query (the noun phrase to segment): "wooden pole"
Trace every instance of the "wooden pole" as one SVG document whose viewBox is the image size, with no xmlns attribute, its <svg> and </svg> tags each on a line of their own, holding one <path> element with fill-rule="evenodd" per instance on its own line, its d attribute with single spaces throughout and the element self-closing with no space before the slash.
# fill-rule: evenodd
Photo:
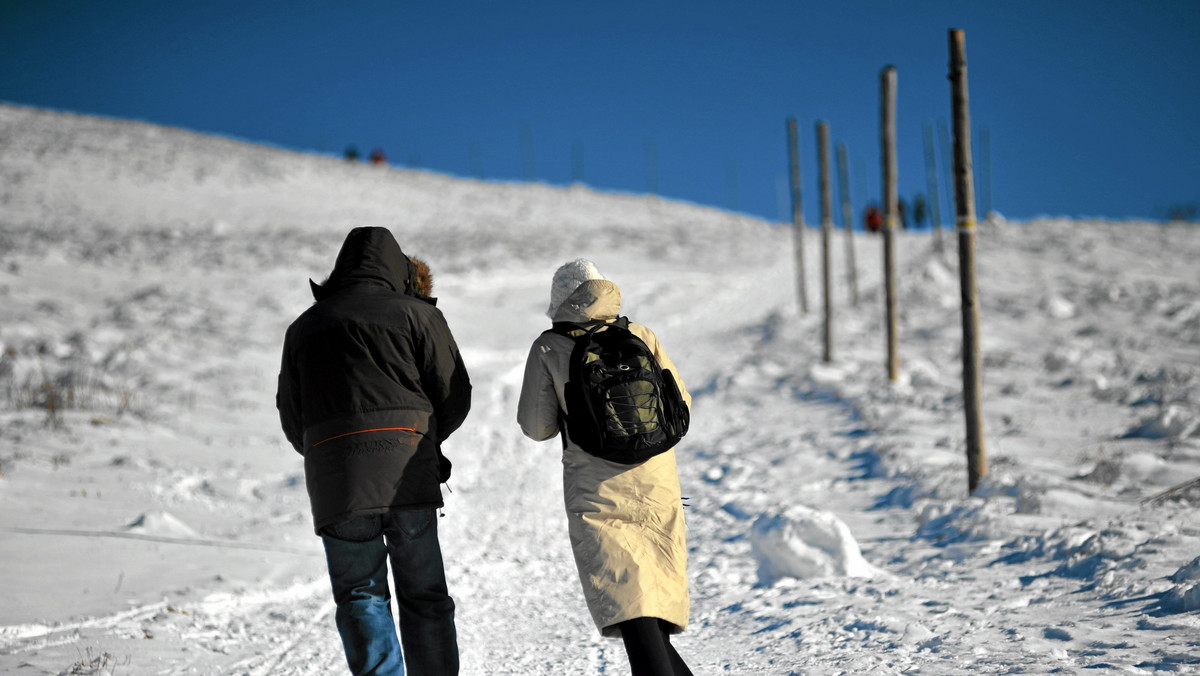
<svg viewBox="0 0 1200 676">
<path fill-rule="evenodd" d="M 940 210 L 936 165 L 932 126 L 928 121 L 923 124 L 924 150 L 926 166 L 927 192 L 930 196 L 927 201 L 930 209 L 931 225 L 934 237 L 934 250 L 940 254 L 944 249 Z"/>
<path fill-rule="evenodd" d="M 572 183 L 581 183 L 585 181 L 585 147 L 582 141 L 577 140 L 572 143 L 571 151 Z"/>
<path fill-rule="evenodd" d="M 850 200 L 850 192 L 845 144 L 837 144 L 837 156 L 839 179 L 839 189 L 842 206 L 846 247 L 846 268 L 847 280 L 851 295 L 852 305 L 857 306 L 859 302 L 859 296 L 857 280 L 855 254 L 853 213 Z"/>
<path fill-rule="evenodd" d="M 833 206 L 829 160 L 829 131 L 827 123 L 822 121 L 817 123 L 819 166 L 819 177 L 821 216 L 824 310 L 824 362 L 833 362 L 833 303 L 830 243 L 833 226 Z"/>
<path fill-rule="evenodd" d="M 483 169 L 482 165 L 480 144 L 476 141 L 471 141 L 468 146 L 469 159 L 471 168 L 472 175 L 477 179 L 483 179 Z"/>
<path fill-rule="evenodd" d="M 646 139 L 643 144 L 646 175 L 646 193 L 653 195 L 658 195 L 658 160 L 656 144 L 653 139 Z"/>
<path fill-rule="evenodd" d="M 897 78 L 896 68 L 889 66 L 881 72 L 881 138 L 883 165 L 884 225 L 883 231 L 884 251 L 884 271 L 887 335 L 887 365 L 889 381 L 895 382 L 899 380 L 899 368 L 897 328 L 895 271 L 895 226 L 898 214 L 897 165 L 895 149 L 895 109 Z"/>
<path fill-rule="evenodd" d="M 953 159 L 949 129 L 945 119 L 939 118 L 937 122 L 937 133 L 938 143 L 944 175 L 944 191 L 945 203 L 951 213 L 955 209 L 953 192 L 954 188 Z"/>
<path fill-rule="evenodd" d="M 736 160 L 732 158 L 728 158 L 725 165 L 726 194 L 727 208 L 732 211 L 737 211 L 740 207 L 740 191 L 738 181 L 738 172 Z"/>
<path fill-rule="evenodd" d="M 797 288 L 801 313 L 807 315 L 808 309 L 804 255 L 804 233 L 805 229 L 801 204 L 800 176 L 796 119 L 790 116 L 787 120 L 787 126 L 789 150 L 791 190 L 792 220 L 794 232 L 794 244 L 796 264 Z"/>
<path fill-rule="evenodd" d="M 965 53 L 965 33 L 961 30 L 949 30 L 949 38 L 954 138 L 954 184 L 956 215 L 956 229 L 958 236 L 963 338 L 963 392 L 966 422 L 968 483 L 969 492 L 973 493 L 987 472 L 986 452 L 983 435 L 983 424 L 981 408 L 981 366 L 979 340 L 979 314 L 975 268 L 975 244 L 976 218 L 973 186 L 966 58 Z"/>
<path fill-rule="evenodd" d="M 979 136 L 981 160 L 981 205 L 985 220 L 990 218 L 993 212 L 991 187 L 990 130 L 985 126 L 980 129 Z"/>
<path fill-rule="evenodd" d="M 521 121 L 519 130 L 523 177 L 526 182 L 531 182 L 535 180 L 537 171 L 532 132 L 530 123 L 526 121 Z"/>
</svg>

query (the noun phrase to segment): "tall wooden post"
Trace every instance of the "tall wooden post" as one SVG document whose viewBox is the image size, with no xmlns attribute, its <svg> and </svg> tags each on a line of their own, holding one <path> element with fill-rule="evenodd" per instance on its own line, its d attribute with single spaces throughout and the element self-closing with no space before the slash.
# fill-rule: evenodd
<svg viewBox="0 0 1200 676">
<path fill-rule="evenodd" d="M 969 492 L 974 492 L 981 478 L 987 474 L 986 452 L 983 435 L 983 424 L 981 408 L 981 366 L 979 342 L 979 314 L 975 268 L 975 245 L 976 217 L 973 186 L 966 58 L 965 53 L 965 33 L 961 30 L 949 30 L 949 39 L 954 139 L 954 185 L 959 254 L 963 339 L 962 353 L 963 363 L 963 394 L 966 420 L 968 484 Z"/>
<path fill-rule="evenodd" d="M 535 154 L 531 126 L 528 121 L 521 121 L 519 127 L 520 145 L 522 164 L 523 177 L 526 182 L 533 182 L 536 178 L 536 156 Z"/>
<path fill-rule="evenodd" d="M 819 165 L 819 177 L 821 216 L 824 308 L 824 362 L 833 361 L 833 303 L 830 241 L 832 236 L 833 222 L 833 206 L 829 160 L 829 132 L 827 123 L 822 121 L 817 124 Z"/>
<path fill-rule="evenodd" d="M 839 180 L 839 190 L 843 216 L 846 247 L 846 268 L 847 281 L 851 296 L 851 301 L 854 306 L 858 306 L 859 298 L 856 269 L 853 214 L 850 199 L 850 193 L 845 144 L 837 144 L 837 157 Z"/>
<path fill-rule="evenodd" d="M 884 226 L 883 230 L 884 250 L 884 272 L 887 332 L 887 364 L 889 381 L 899 381 L 898 334 L 896 307 L 895 260 L 895 227 L 898 215 L 897 168 L 895 146 L 895 109 L 897 78 L 896 68 L 889 66 L 881 72 L 881 135 L 883 176 Z"/>
<path fill-rule="evenodd" d="M 949 129 L 945 119 L 939 118 L 937 122 L 937 137 L 944 175 L 944 191 L 945 203 L 952 212 L 955 208 L 953 192 L 954 188 L 953 157 Z"/>
<path fill-rule="evenodd" d="M 577 140 L 572 143 L 571 152 L 572 183 L 582 183 L 585 179 L 585 144 L 581 141 Z"/>
<path fill-rule="evenodd" d="M 793 223 L 797 281 L 797 289 L 801 313 L 807 315 L 808 309 L 804 255 L 804 233 L 805 229 L 801 204 L 800 176 L 797 127 L 795 118 L 789 117 L 787 121 L 791 191 L 792 219 Z"/>
<path fill-rule="evenodd" d="M 646 176 L 646 193 L 653 195 L 657 195 L 659 190 L 658 185 L 658 160 L 656 144 L 653 139 L 646 139 L 643 144 Z"/>
<path fill-rule="evenodd" d="M 469 160 L 472 176 L 477 179 L 483 180 L 483 170 L 480 145 L 477 141 L 471 141 L 468 145 Z"/>
<path fill-rule="evenodd" d="M 980 129 L 979 134 L 981 169 L 981 205 L 985 220 L 990 218 L 993 212 L 993 207 L 991 191 L 991 169 L 990 146 L 990 130 L 985 126 Z"/>
<path fill-rule="evenodd" d="M 939 253 L 944 250 L 937 177 L 932 125 L 927 121 L 923 124 L 924 150 L 926 166 L 927 192 L 930 197 L 927 201 L 930 211 L 931 223 L 934 239 L 934 250 Z"/>
</svg>

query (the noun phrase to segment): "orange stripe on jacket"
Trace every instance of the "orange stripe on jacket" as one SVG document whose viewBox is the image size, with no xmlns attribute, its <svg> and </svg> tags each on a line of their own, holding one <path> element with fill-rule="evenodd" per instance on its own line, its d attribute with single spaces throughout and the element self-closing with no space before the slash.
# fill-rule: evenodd
<svg viewBox="0 0 1200 676">
<path fill-rule="evenodd" d="M 390 428 L 379 428 L 363 430 L 341 434 L 323 440 L 312 445 L 311 448 L 314 448 L 329 441 L 349 436 L 366 433 L 389 431 L 400 431 L 415 432 L 415 428 L 395 427 Z"/>
</svg>

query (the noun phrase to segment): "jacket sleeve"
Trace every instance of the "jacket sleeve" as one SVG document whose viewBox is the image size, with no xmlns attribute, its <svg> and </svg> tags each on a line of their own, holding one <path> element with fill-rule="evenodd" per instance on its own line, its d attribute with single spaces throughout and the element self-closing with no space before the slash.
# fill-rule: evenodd
<svg viewBox="0 0 1200 676">
<path fill-rule="evenodd" d="M 553 380 L 547 366 L 542 357 L 546 349 L 539 341 L 534 343 L 527 358 L 521 390 L 518 403 L 518 422 L 523 433 L 528 437 L 537 441 L 550 439 L 559 433 L 559 404 Z"/>
<path fill-rule="evenodd" d="M 449 328 L 440 312 L 435 312 L 433 320 L 425 324 L 425 329 L 415 342 L 422 363 L 421 368 L 422 388 L 432 407 L 439 445 L 463 424 L 470 410 L 472 388 L 467 370 Z"/>
<path fill-rule="evenodd" d="M 290 349 L 290 340 L 285 338 L 283 353 L 276 396 L 276 403 L 284 435 L 298 453 L 304 455 L 303 440 L 303 429 L 301 413 L 301 399 L 298 385 L 289 355 Z"/>
</svg>

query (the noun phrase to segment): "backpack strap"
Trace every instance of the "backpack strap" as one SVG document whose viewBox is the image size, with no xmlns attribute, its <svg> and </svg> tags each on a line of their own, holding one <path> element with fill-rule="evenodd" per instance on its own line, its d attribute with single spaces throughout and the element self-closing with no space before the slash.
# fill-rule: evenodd
<svg viewBox="0 0 1200 676">
<path fill-rule="evenodd" d="M 543 334 L 548 333 L 552 333 L 575 339 L 581 338 L 589 333 L 608 326 L 616 326 L 620 328 L 628 330 L 629 320 L 627 316 L 621 316 L 611 322 L 603 322 L 592 324 L 582 324 L 564 321 L 553 323 L 551 328 L 543 331 Z"/>
<path fill-rule="evenodd" d="M 543 331 L 543 335 L 548 333 L 560 335 L 570 338 L 576 339 L 587 333 L 588 327 L 570 322 L 554 322 L 551 328 Z"/>
</svg>

